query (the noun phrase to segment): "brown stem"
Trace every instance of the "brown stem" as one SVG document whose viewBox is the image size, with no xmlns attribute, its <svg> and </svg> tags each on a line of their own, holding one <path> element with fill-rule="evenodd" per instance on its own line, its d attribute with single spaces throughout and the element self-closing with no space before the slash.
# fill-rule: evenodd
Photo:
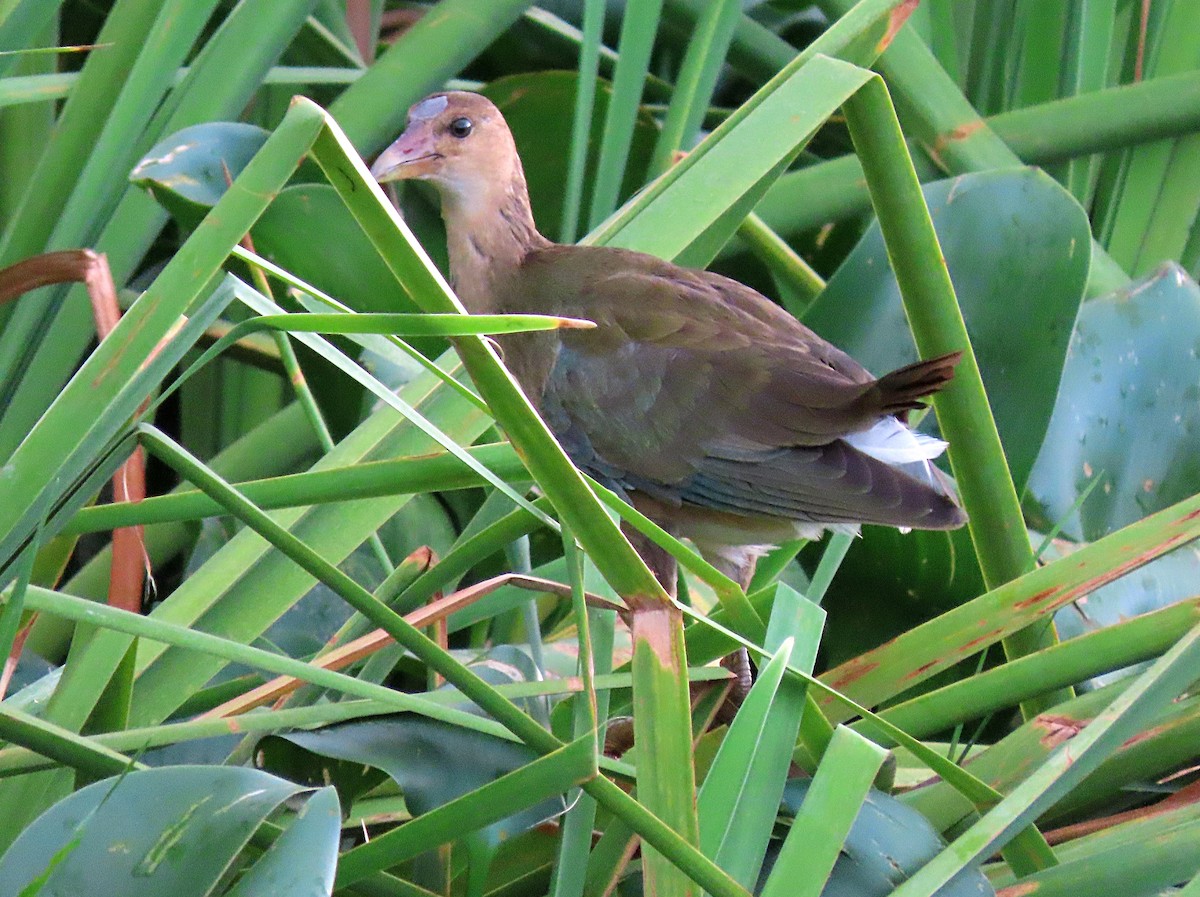
<svg viewBox="0 0 1200 897">
<path fill-rule="evenodd" d="M 23 260 L 0 271 L 0 303 L 12 301 L 32 290 L 56 284 L 82 282 L 89 297 L 98 338 L 103 341 L 115 328 L 121 316 L 115 285 L 105 255 L 88 248 L 48 253 Z M 113 556 L 108 604 L 122 609 L 140 613 L 148 563 L 146 556 L 141 525 L 116 529 L 113 533 Z M 145 497 L 145 465 L 143 451 L 137 447 L 113 476 L 114 501 L 139 501 Z M 19 654 L 19 647 L 14 643 L 13 658 Z"/>
</svg>

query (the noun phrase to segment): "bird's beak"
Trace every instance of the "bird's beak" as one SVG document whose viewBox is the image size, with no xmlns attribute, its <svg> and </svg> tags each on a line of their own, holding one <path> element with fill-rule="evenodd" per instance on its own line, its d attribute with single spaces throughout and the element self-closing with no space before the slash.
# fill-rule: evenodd
<svg viewBox="0 0 1200 897">
<path fill-rule="evenodd" d="M 423 122 L 413 122 L 404 133 L 377 158 L 370 171 L 372 175 L 380 184 L 396 180 L 429 177 L 442 157 L 435 149 L 431 128 Z"/>
</svg>

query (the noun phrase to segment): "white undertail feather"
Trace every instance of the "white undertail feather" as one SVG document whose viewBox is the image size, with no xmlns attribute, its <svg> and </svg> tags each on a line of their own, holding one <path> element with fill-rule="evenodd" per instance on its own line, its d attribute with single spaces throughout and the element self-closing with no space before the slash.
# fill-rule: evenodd
<svg viewBox="0 0 1200 897">
<path fill-rule="evenodd" d="M 931 460 L 940 456 L 948 446 L 947 442 L 912 430 L 894 417 L 889 416 L 881 419 L 868 430 L 844 436 L 843 440 L 862 452 L 886 463 L 898 465 Z"/>
<path fill-rule="evenodd" d="M 863 453 L 896 467 L 916 479 L 923 481 L 939 491 L 945 492 L 948 488 L 946 477 L 930 462 L 942 454 L 948 446 L 947 442 L 913 430 L 891 416 L 879 420 L 871 429 L 843 437 L 844 441 Z M 908 527 L 896 527 L 903 534 L 912 530 Z"/>
</svg>

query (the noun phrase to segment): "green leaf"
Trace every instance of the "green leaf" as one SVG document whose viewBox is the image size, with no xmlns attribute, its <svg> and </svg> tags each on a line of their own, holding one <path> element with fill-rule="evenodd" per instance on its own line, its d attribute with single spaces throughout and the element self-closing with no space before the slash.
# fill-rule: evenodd
<svg viewBox="0 0 1200 897">
<path fill-rule="evenodd" d="M 1200 286 L 1177 266 L 1167 265 L 1145 280 L 1083 305 L 1044 445 L 1030 481 L 1029 509 L 1036 510 L 1035 524 L 1043 526 L 1065 519 L 1064 533 L 1077 540 L 1092 540 L 1138 520 L 1200 490 Z M 1071 510 L 1079 494 L 1098 476 L 1103 481 L 1076 512 Z"/>
<path fill-rule="evenodd" d="M 154 198 L 184 224 L 192 228 L 225 193 L 231 180 L 237 177 L 270 136 L 268 132 L 254 125 L 234 122 L 214 122 L 187 127 L 161 140 L 147 152 L 130 173 L 131 182 L 148 190 Z"/>
<path fill-rule="evenodd" d="M 347 802 L 375 785 L 379 777 L 367 773 L 366 766 L 384 772 L 399 785 L 409 811 L 415 816 L 428 813 L 535 760 L 539 755 L 527 746 L 411 714 L 404 714 L 344 723 L 315 730 L 270 736 L 259 743 L 263 768 L 311 784 L 330 780 Z M 566 811 L 561 797 L 543 801 L 482 829 L 492 848 L 521 832 Z"/>
<path fill-rule="evenodd" d="M 314 794 L 297 813 L 295 819 L 224 897 L 258 897 L 265 894 L 294 895 L 327 894 L 332 891 L 340 834 L 340 808 L 336 791 L 331 788 L 323 788 Z"/>
<path fill-rule="evenodd" d="M 924 816 L 886 793 L 872 789 L 867 793 L 836 860 L 822 897 L 885 897 L 899 884 L 943 849 L 945 844 Z M 972 897 L 996 893 L 978 869 L 967 869 L 938 892 L 938 897 Z M 784 793 L 784 806 L 795 815 L 811 790 L 812 780 L 792 780 Z M 778 850 L 774 844 L 765 873 L 773 867 Z"/>
<path fill-rule="evenodd" d="M 494 831 L 477 832 L 483 826 L 501 825 L 501 836 L 507 832 L 502 822 L 516 807 L 523 811 L 532 805 L 535 816 L 540 806 L 557 804 L 556 816 L 566 808 L 561 795 L 578 784 L 608 783 L 607 779 L 597 777 L 592 737 L 584 736 L 418 816 L 410 822 L 348 852 L 342 859 L 338 872 L 338 884 L 350 884 L 369 874 L 451 841 L 462 839 L 466 845 L 470 863 L 488 865 L 495 853 Z M 518 812 L 517 817 L 527 820 L 532 816 L 527 812 Z M 441 770 L 434 770 L 434 777 L 441 777 Z M 480 869 L 478 874 L 486 874 L 486 869 Z"/>
<path fill-rule="evenodd" d="M 828 749 L 794 818 L 777 860 L 762 889 L 762 897 L 778 897 L 787 893 L 804 897 L 820 897 L 863 801 L 886 756 L 886 751 L 848 729 L 840 726 L 834 733 Z"/>
<path fill-rule="evenodd" d="M 210 895 L 256 831 L 283 803 L 306 789 L 257 770 L 231 767 L 168 767 L 134 772 L 95 783 L 59 802 L 27 828 L 0 859 L 0 893 L 17 895 L 54 863 L 36 893 L 45 897 L 105 897 L 117 894 L 133 897 L 168 897 L 179 894 Z M 294 874 L 331 882 L 338 833 L 336 803 L 329 789 L 322 789 L 324 796 L 314 812 L 326 823 L 304 834 L 305 851 L 285 842 L 281 847 Z M 327 825 L 331 809 L 335 826 Z"/>
<path fill-rule="evenodd" d="M 401 312 L 415 310 L 413 302 L 398 285 L 333 188 L 326 184 L 299 184 L 286 187 L 264 212 L 252 231 L 256 249 L 266 258 L 356 310 L 363 312 Z"/>
<path fill-rule="evenodd" d="M 751 889 L 759 874 L 783 791 L 805 704 L 805 685 L 783 676 L 791 660 L 794 642 L 789 637 L 762 669 L 723 740 L 697 798 L 701 849 L 743 886 Z"/>
<path fill-rule="evenodd" d="M 1105 760 L 1119 750 L 1127 740 L 1142 732 L 1160 712 L 1172 706 L 1183 691 L 1192 684 L 1200 654 L 1200 627 L 1195 627 L 1124 690 L 1081 730 L 1056 746 L 1047 758 L 1012 788 L 999 803 L 953 841 L 951 845 L 896 891 L 896 897 L 924 897 L 935 892 L 966 866 L 982 860 L 1010 841 L 1014 835 L 1067 795 Z"/>
<path fill-rule="evenodd" d="M 757 201 L 825 120 L 871 76 L 867 71 L 832 58 L 818 56 L 789 69 L 755 95 L 755 101 L 740 108 L 741 115 L 729 119 L 688 155 L 589 236 L 587 242 L 636 249 L 692 266 L 704 266 L 714 257 Z"/>
</svg>

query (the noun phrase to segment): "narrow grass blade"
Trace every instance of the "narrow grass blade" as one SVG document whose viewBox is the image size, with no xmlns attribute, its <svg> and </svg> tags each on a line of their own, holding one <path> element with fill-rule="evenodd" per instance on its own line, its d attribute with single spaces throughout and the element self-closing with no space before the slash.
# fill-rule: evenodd
<svg viewBox="0 0 1200 897">
<path fill-rule="evenodd" d="M 437 700 L 411 695 L 318 667 L 280 654 L 249 646 L 224 638 L 38 587 L 30 587 L 26 599 L 28 608 L 66 619 L 90 623 L 112 632 L 173 645 L 192 651 L 208 654 L 276 674 L 294 676 L 346 695 L 378 701 L 392 712 L 415 712 L 452 724 L 503 737 L 510 737 L 502 727 L 479 716 L 450 708 Z"/>
<path fill-rule="evenodd" d="M 149 451 L 173 464 L 193 482 L 223 502 L 230 510 L 305 570 L 325 583 L 349 604 L 461 690 L 463 694 L 504 724 L 536 750 L 545 753 L 559 748 L 557 740 L 471 671 L 432 642 L 429 638 L 371 595 L 361 586 L 332 564 L 322 558 L 268 515 L 256 507 L 159 431 L 144 424 L 138 429 Z"/>
<path fill-rule="evenodd" d="M 1066 35 L 1066 54 L 1063 73 L 1063 92 L 1066 96 L 1090 94 L 1103 89 L 1109 84 L 1110 48 L 1113 42 L 1117 2 L 1113 0 L 1091 0 L 1069 8 L 1070 19 Z M 1085 208 L 1090 207 L 1092 189 L 1098 169 L 1099 160 L 1093 157 L 1071 159 L 1067 164 L 1062 182 Z"/>
<path fill-rule="evenodd" d="M 933 399 L 941 432 L 951 444 L 949 455 L 986 585 L 993 589 L 1035 567 L 1019 503 L 955 293 L 886 86 L 879 78 L 864 86 L 845 107 L 848 126 L 861 158 L 911 327 L 922 358 L 954 351 L 964 352 L 953 382 Z M 1041 629 L 1014 633 L 1005 640 L 1005 652 L 1011 659 L 1026 654 L 1054 640 L 1053 632 Z M 1052 697 L 1022 706 L 1027 717 L 1057 701 Z"/>
<path fill-rule="evenodd" d="M 746 897 L 750 893 L 742 888 L 714 863 L 689 843 L 678 833 L 614 783 L 602 776 L 587 784 L 586 789 L 600 805 L 625 822 L 638 834 L 706 891 L 716 897 Z"/>
<path fill-rule="evenodd" d="M 1010 45 L 1009 58 L 1015 61 L 1008 91 L 1009 95 L 1007 107 L 1024 107 L 1058 98 L 1063 78 L 1060 68 L 1064 63 L 1062 48 L 1067 31 L 1069 11 L 1066 4 L 1039 2 L 1035 0 L 1018 0 L 1012 31 L 1014 39 Z"/>
<path fill-rule="evenodd" d="M 92 740 L 23 712 L 0 705 L 0 739 L 11 745 L 19 746 L 91 777 L 100 778 L 120 774 L 132 768 L 146 768 L 144 764 L 135 761 L 118 751 L 98 745 Z"/>
<path fill-rule="evenodd" d="M 585 329 L 594 326 L 591 322 L 549 315 L 481 315 L 381 313 L 332 314 L 310 313 L 285 313 L 260 316 L 237 324 L 206 352 L 216 355 L 246 335 L 262 331 L 333 334 L 386 334 L 400 336 L 431 336 L 448 337 L 505 334 L 570 328 Z"/>
<path fill-rule="evenodd" d="M 718 252 L 768 186 L 826 119 L 870 77 L 864 70 L 834 59 L 817 57 L 803 65 L 791 66 L 741 108 L 688 155 L 589 236 L 586 242 L 633 248 L 693 266 L 704 266 Z"/>
<path fill-rule="evenodd" d="M 699 132 L 703 117 L 710 103 L 736 25 L 741 15 L 741 4 L 733 0 L 714 0 L 702 15 L 689 42 L 663 125 L 650 164 L 650 173 L 657 176 L 672 165 L 677 152 L 690 149 Z"/>
<path fill-rule="evenodd" d="M 14 549 L 31 534 L 30 510 L 52 482 L 72 484 L 83 472 L 100 447 L 112 439 L 182 352 L 186 335 L 211 323 L 211 316 L 191 317 L 176 336 L 180 315 L 196 312 L 196 301 L 225 258 L 292 171 L 323 121 L 307 107 L 297 106 L 289 115 L 235 182 L 237 189 L 230 190 L 165 268 L 148 291 L 126 313 L 111 335 L 98 347 L 8 461 L 14 485 L 0 515 L 0 564 L 6 563 Z M 41 459 L 51 456 L 64 459 L 60 468 L 47 471 Z M 201 307 L 214 317 L 218 309 L 209 305 Z"/>
<path fill-rule="evenodd" d="M 1006 111 L 986 120 L 987 127 L 1016 154 L 1009 167 L 1022 163 L 1043 165 L 1167 137 L 1175 137 L 1200 129 L 1200 72 L 1195 71 L 1079 95 L 1019 110 Z M 852 154 L 783 174 L 755 209 L 771 227 L 785 234 L 793 234 L 869 210 L 870 197 L 858 158 Z M 910 140 L 910 151 L 922 181 L 941 178 L 945 173 L 920 152 L 919 142 Z"/>
<path fill-rule="evenodd" d="M 901 28 L 879 60 L 880 69 L 907 111 L 906 119 L 913 137 L 929 149 L 931 156 L 938 165 L 954 173 L 1009 167 L 1019 163 L 1013 152 L 986 127 L 981 127 L 979 115 L 937 63 L 932 53 L 914 32 Z M 1129 278 L 1111 258 L 1094 243 L 1089 295 L 1099 295 L 1128 284 Z M 832 15 L 848 15 L 855 7 L 854 0 L 821 0 L 819 5 Z M 1003 26 L 990 34 L 1005 34 Z M 992 46 L 1001 47 L 1001 43 L 991 40 Z"/>
<path fill-rule="evenodd" d="M 562 228 L 559 238 L 560 242 L 573 244 L 579 232 L 584 182 L 593 117 L 605 5 L 604 0 L 585 0 L 583 12 L 583 29 L 579 59 L 577 89 L 574 106 L 567 179 L 563 202 Z"/>
<path fill-rule="evenodd" d="M 497 0 L 482 5 L 474 0 L 443 0 L 430 15 L 424 16 L 398 40 L 348 89 L 330 106 L 330 113 L 349 136 L 350 141 L 365 152 L 379 149 L 403 129 L 408 107 L 455 75 L 503 32 L 532 4 L 532 0 Z"/>
<path fill-rule="evenodd" d="M 302 293 L 299 301 L 307 308 L 320 307 L 330 308 L 345 313 L 354 313 L 352 309 L 286 270 L 265 259 L 239 246 L 234 248 L 232 255 L 259 269 L 276 277 Z M 434 360 L 427 359 L 422 353 L 395 337 L 387 337 L 385 346 L 396 350 L 416 362 L 486 413 L 490 413 L 487 407 L 478 396 Z M 386 354 L 389 349 L 378 345 L 368 345 L 364 342 L 364 347 Z"/>
<path fill-rule="evenodd" d="M 502 480 L 498 478 L 466 452 L 456 441 L 365 370 L 359 365 L 327 341 L 310 333 L 301 333 L 296 339 L 315 351 L 363 386 L 380 400 L 397 411 L 440 446 L 455 456 L 519 506 L 531 513 L 545 525 L 555 528 L 558 523 L 532 506 L 527 499 Z M 278 315 L 284 310 L 240 281 L 235 281 L 235 290 L 240 300 L 259 314 Z M 466 316 L 452 315 L 460 318 Z"/>
<path fill-rule="evenodd" d="M 0 77 L 4 76 L 16 59 L 15 55 L 4 55 L 25 48 L 33 36 L 43 34 L 48 24 L 52 22 L 62 4 L 62 0 L 9 0 L 0 6 Z"/>
<path fill-rule="evenodd" d="M 154 107 L 169 88 L 175 72 L 216 6 L 216 0 L 171 0 L 161 6 L 153 23 L 128 51 L 134 54 L 130 67 L 113 76 L 108 86 L 116 99 L 106 120 L 97 116 L 97 109 L 64 110 L 64 123 L 41 162 L 33 184 L 42 186 L 27 192 L 23 208 L 14 219 L 0 248 L 0 259 L 16 260 L 44 249 L 65 249 L 93 243 L 108 212 L 114 207 L 125 183 L 110 176 L 113 170 L 130 170 L 136 160 L 137 136 L 147 108 Z M 57 304 L 62 303 L 62 290 L 47 296 L 39 296 L 18 306 L 0 335 L 0 383 L 8 379 L 14 369 L 28 366 Z M 68 159 L 57 149 L 68 147 L 76 154 Z M 108 108 L 108 101 L 98 99 L 98 110 Z M 56 194 L 69 190 L 69 194 L 55 202 Z M 45 246 L 36 245 L 40 234 Z M 48 164 L 61 163 L 61 167 L 49 168 Z"/>
<path fill-rule="evenodd" d="M 908 5 L 897 0 L 865 0 L 800 53 L 687 156 L 590 235 L 585 242 L 634 248 L 701 268 L 708 263 L 815 130 L 841 102 L 863 82 L 852 65 L 839 67 L 835 59 L 819 60 L 821 54 L 869 65 L 882 50 L 906 15 Z M 696 206 L 697 197 L 703 197 L 712 207 Z M 762 115 L 764 108 L 775 109 L 775 115 Z M 739 127 L 753 116 L 755 124 Z M 686 179 L 687 189 L 675 188 Z M 829 112 L 816 112 L 816 105 Z"/>
<path fill-rule="evenodd" d="M 617 204 L 620 187 L 623 179 L 636 117 L 655 39 L 663 0 L 641 0 L 627 6 L 623 17 L 618 49 L 619 56 L 613 82 L 613 93 L 608 106 L 601 143 L 598 167 L 589 214 L 589 227 L 593 228 L 609 216 Z"/>
<path fill-rule="evenodd" d="M 883 717 L 916 737 L 924 738 L 963 722 L 1001 710 L 1028 697 L 1080 683 L 1090 678 L 1155 659 L 1167 650 L 1192 627 L 1200 623 L 1200 599 L 1191 599 L 1073 638 L 1062 643 L 892 706 L 881 712 Z"/>
<path fill-rule="evenodd" d="M 822 681 L 862 703 L 873 706 L 975 653 L 1011 632 L 1031 624 L 1099 586 L 1118 579 L 1167 552 L 1200 537 L 1200 496 L 1196 496 L 1129 526 L 989 592 L 907 632 L 886 645 L 862 655 L 823 674 Z M 831 711 L 836 719 L 846 718 L 839 712 Z"/>
<path fill-rule="evenodd" d="M 1149 273 L 1165 260 L 1179 258 L 1185 247 L 1200 205 L 1200 136 L 1190 135 L 1172 140 L 1141 146 L 1130 151 L 1123 163 L 1123 173 L 1112 201 L 1115 207 L 1105 226 L 1106 245 L 1115 260 L 1135 277 Z M 1200 27 L 1200 8 L 1185 2 L 1174 2 L 1160 6 L 1161 21 L 1152 30 L 1146 69 L 1148 76 L 1168 75 L 1195 70 L 1200 60 L 1190 36 Z"/>
<path fill-rule="evenodd" d="M 965 769 L 854 701 L 830 688 L 827 684 L 794 665 L 789 665 L 788 672 L 820 693 L 827 703 L 835 701 L 844 708 L 846 718 L 857 715 L 863 718 L 863 727 L 881 740 L 888 740 L 903 747 L 980 810 L 989 809 L 1002 797 L 997 791 Z M 1056 861 L 1045 840 L 1035 828 L 1029 827 L 1017 835 L 1005 852 L 1005 859 L 1021 874 L 1053 865 Z M 683 605 L 678 605 L 683 614 L 702 626 L 721 633 L 733 643 L 751 651 L 757 656 L 764 655 L 763 649 L 728 630 L 713 620 Z"/>
<path fill-rule="evenodd" d="M 384 461 L 363 462 L 348 466 L 274 477 L 235 484 L 248 498 L 264 509 L 306 506 L 394 494 L 449 491 L 483 485 L 488 481 L 450 454 Z M 139 502 L 105 504 L 82 509 L 60 532 L 67 534 L 110 530 L 118 527 L 197 519 L 225 514 L 224 507 L 196 490 L 170 495 L 152 497 Z M 464 450 L 480 464 L 505 481 L 520 483 L 529 479 L 523 464 L 508 443 L 493 443 Z"/>
<path fill-rule="evenodd" d="M 682 627 L 676 610 L 646 605 L 632 611 L 634 731 L 639 763 L 638 799 L 691 845 L 699 843 L 694 776 L 691 752 L 692 734 Z M 647 845 L 643 846 L 643 867 L 648 889 L 655 893 L 678 896 L 695 893 L 693 882 L 666 856 Z"/>
<path fill-rule="evenodd" d="M 798 814 L 793 821 L 773 870 L 762 891 L 763 897 L 819 897 L 860 807 L 886 756 L 886 752 L 867 740 L 845 728 L 838 727 Z"/>
<path fill-rule="evenodd" d="M 63 204 L 69 200 L 58 191 L 74 189 L 76 174 L 90 153 L 109 108 L 130 77 L 133 56 L 150 40 L 145 32 L 164 5 L 137 1 L 115 4 L 106 19 L 96 52 L 90 54 L 45 155 L 56 157 L 52 165 L 43 160 L 33 175 L 51 178 L 25 206 L 28 227 L 13 225 L 14 240 L 38 239 L 36 252 L 47 245 L 90 246 L 106 254 L 118 285 L 131 276 L 164 224 L 165 212 L 127 182 L 128 169 L 159 137 L 195 123 L 235 117 L 246 107 L 261 78 L 292 38 L 312 0 L 281 0 L 261 10 L 253 0 L 240 0 L 222 20 L 201 48 L 196 48 L 185 76 L 177 70 L 162 72 L 163 83 L 175 85 L 150 116 L 154 103 L 122 107 L 123 134 L 112 141 L 113 152 L 120 156 L 94 174 L 102 189 L 74 193 L 85 212 L 74 219 L 63 219 Z M 35 325 L 43 336 L 23 367 L 0 428 L 0 456 L 7 456 L 60 392 L 93 339 L 93 329 L 80 288 L 51 290 Z M 171 29 L 184 21 L 167 9 L 165 24 L 156 33 L 165 49 L 186 36 Z M 54 237 L 38 238 L 53 229 Z M 31 347 L 15 346 L 24 354 Z"/>
<path fill-rule="evenodd" d="M 1127 739 L 1140 733 L 1151 718 L 1192 683 L 1200 656 L 1200 626 L 1181 640 L 1070 742 L 1061 746 L 1033 773 L 1017 786 L 992 810 L 951 844 L 946 850 L 893 892 L 896 897 L 929 897 L 964 866 L 980 860 L 1005 843 L 1092 771 Z"/>
<path fill-rule="evenodd" d="M 697 798 L 701 849 L 747 889 L 752 888 L 757 880 L 781 800 L 805 704 L 806 687 L 792 680 L 784 681 L 784 673 L 792 657 L 794 642 L 790 636 L 780 645 L 774 657 L 762 669 L 723 740 Z"/>
</svg>

